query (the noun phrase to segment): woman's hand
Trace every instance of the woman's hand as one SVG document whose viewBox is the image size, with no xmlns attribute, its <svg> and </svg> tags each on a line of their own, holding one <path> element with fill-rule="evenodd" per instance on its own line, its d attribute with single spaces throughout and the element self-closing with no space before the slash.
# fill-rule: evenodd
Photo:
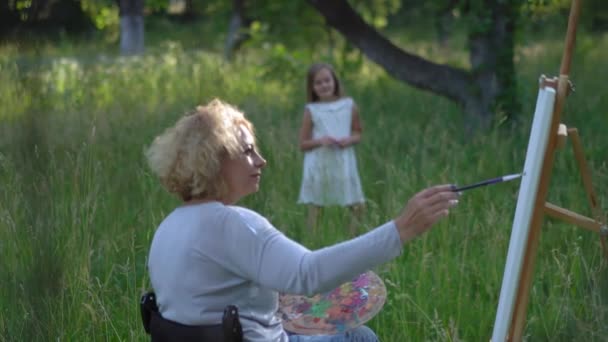
<svg viewBox="0 0 608 342">
<path fill-rule="evenodd" d="M 406 242 L 429 230 L 437 221 L 449 214 L 449 209 L 457 205 L 459 194 L 452 191 L 453 186 L 448 184 L 446 185 L 441 185 L 428 188 L 418 193 L 411 198 L 402 212 L 394 221 L 397 227 L 402 243 Z"/>
</svg>

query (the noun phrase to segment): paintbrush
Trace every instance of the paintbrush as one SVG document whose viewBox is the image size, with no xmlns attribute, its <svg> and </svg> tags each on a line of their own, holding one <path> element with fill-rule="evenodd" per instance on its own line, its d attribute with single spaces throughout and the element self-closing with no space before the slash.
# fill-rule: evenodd
<svg viewBox="0 0 608 342">
<path fill-rule="evenodd" d="M 476 183 L 460 187 L 455 187 L 452 191 L 456 192 L 460 192 L 488 185 L 509 181 L 519 178 L 524 174 L 520 173 L 518 174 L 512 174 L 494 178 L 486 180 Z"/>
</svg>

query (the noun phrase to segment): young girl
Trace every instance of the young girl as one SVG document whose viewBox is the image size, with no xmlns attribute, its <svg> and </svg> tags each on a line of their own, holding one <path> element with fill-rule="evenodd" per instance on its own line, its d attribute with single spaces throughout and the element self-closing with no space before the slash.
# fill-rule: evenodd
<svg viewBox="0 0 608 342">
<path fill-rule="evenodd" d="M 308 103 L 305 108 L 300 135 L 300 149 L 304 151 L 303 176 L 298 203 L 309 204 L 308 225 L 311 230 L 315 230 L 320 207 L 332 205 L 348 206 L 354 214 L 354 220 L 350 222 L 350 235 L 355 235 L 356 227 L 362 211 L 365 200 L 357 167 L 354 145 L 360 142 L 362 130 L 357 106 L 351 98 L 344 96 L 342 87 L 332 67 L 328 64 L 321 63 L 310 66 L 307 77 L 307 99 Z"/>
</svg>

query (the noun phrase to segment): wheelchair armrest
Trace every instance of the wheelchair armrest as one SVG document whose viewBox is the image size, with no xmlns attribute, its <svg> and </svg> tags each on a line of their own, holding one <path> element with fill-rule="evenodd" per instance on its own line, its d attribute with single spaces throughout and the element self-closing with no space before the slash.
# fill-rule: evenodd
<svg viewBox="0 0 608 342">
<path fill-rule="evenodd" d="M 225 308 L 222 320 L 222 326 L 225 338 L 225 342 L 243 342 L 243 334 L 242 327 L 240 321 L 237 307 L 233 305 L 229 305 Z"/>
<path fill-rule="evenodd" d="M 145 330 L 147 334 L 150 334 L 150 323 L 153 312 L 158 313 L 158 307 L 156 301 L 155 293 L 150 291 L 145 293 L 141 296 L 140 303 L 140 311 L 143 325 Z"/>
</svg>

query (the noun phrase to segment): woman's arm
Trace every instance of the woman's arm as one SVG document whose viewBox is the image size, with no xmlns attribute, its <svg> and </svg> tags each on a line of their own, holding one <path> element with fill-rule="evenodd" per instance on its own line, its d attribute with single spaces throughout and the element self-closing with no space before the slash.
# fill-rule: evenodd
<svg viewBox="0 0 608 342">
<path fill-rule="evenodd" d="M 261 256 L 257 278 L 260 283 L 285 292 L 310 295 L 332 289 L 353 277 L 376 266 L 396 258 L 401 253 L 403 245 L 427 231 L 439 220 L 449 214 L 449 209 L 457 205 L 459 194 L 453 191 L 450 184 L 431 187 L 418 192 L 408 201 L 404 209 L 395 219 L 356 238 L 312 252 L 281 234 L 269 224 L 273 231 L 266 240 Z"/>
<path fill-rule="evenodd" d="M 224 218 L 218 221 L 211 222 L 203 228 L 207 231 L 197 248 L 202 257 L 213 261 L 238 277 L 248 280 L 267 288 L 289 293 L 309 295 L 329 290 L 378 265 L 397 257 L 401 253 L 402 243 L 394 221 L 388 223 L 357 238 L 315 251 L 311 251 L 298 243 L 288 238 L 260 215 L 248 209 L 232 206 L 220 215 Z"/>
<path fill-rule="evenodd" d="M 442 185 L 426 189 L 418 193 L 409 200 L 403 211 L 398 217 L 371 231 L 354 239 L 315 251 L 311 251 L 287 237 L 271 225 L 265 218 L 250 210 L 242 208 L 231 209 L 221 224 L 215 224 L 209 227 L 209 235 L 214 239 L 202 241 L 201 252 L 207 257 L 239 276 L 269 288 L 284 292 L 309 295 L 329 290 L 376 266 L 396 258 L 402 252 L 402 245 L 427 231 L 439 220 L 448 215 L 449 209 L 457 204 L 458 194 L 452 191 L 451 185 Z"/>
<path fill-rule="evenodd" d="M 310 251 L 296 242 L 289 239 L 280 233 L 270 236 L 263 251 L 257 278 L 260 283 L 268 287 L 276 289 L 282 292 L 311 295 L 330 290 L 351 279 L 357 275 L 395 258 L 400 255 L 402 248 L 400 238 L 393 221 L 390 222 L 354 239 L 314 251 Z"/>
</svg>

